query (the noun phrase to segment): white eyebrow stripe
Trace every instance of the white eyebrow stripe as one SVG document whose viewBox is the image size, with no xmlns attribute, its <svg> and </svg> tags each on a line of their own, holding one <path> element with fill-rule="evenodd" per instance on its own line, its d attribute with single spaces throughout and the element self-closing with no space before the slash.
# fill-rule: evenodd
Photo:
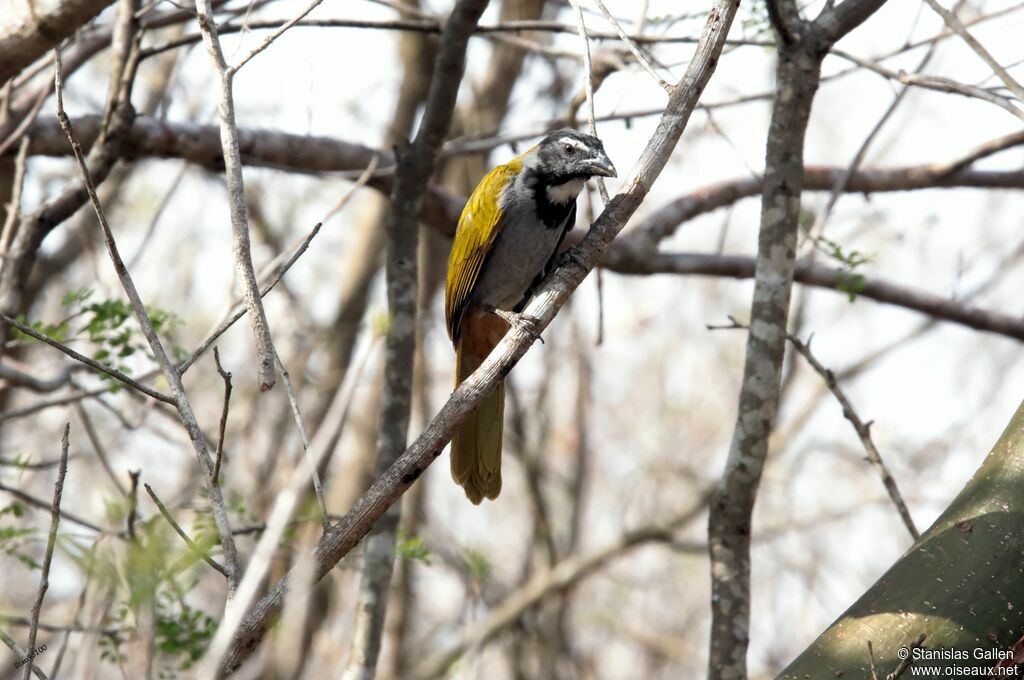
<svg viewBox="0 0 1024 680">
<path fill-rule="evenodd" d="M 569 144 L 577 148 L 588 151 L 589 149 L 585 143 L 579 140 L 572 137 L 567 136 L 559 139 L 559 143 L 565 144 Z"/>
</svg>

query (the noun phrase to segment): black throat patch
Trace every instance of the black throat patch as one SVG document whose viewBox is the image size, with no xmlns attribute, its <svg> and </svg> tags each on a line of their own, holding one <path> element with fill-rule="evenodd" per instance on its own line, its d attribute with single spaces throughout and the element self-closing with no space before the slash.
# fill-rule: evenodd
<svg viewBox="0 0 1024 680">
<path fill-rule="evenodd" d="M 575 199 L 561 203 L 552 201 L 548 193 L 549 188 L 563 182 L 553 182 L 538 173 L 532 172 L 526 179 L 526 186 L 532 191 L 538 219 L 549 229 L 556 229 L 561 227 L 571 212 L 575 209 L 576 203 Z"/>
</svg>

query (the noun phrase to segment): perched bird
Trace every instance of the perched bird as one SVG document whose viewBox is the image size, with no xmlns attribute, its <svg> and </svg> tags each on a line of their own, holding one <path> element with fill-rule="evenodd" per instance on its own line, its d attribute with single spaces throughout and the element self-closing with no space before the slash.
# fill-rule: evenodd
<svg viewBox="0 0 1024 680">
<path fill-rule="evenodd" d="M 446 325 L 456 353 L 456 386 L 477 369 L 510 328 L 507 319 L 523 309 L 533 290 L 554 263 L 559 245 L 575 223 L 576 200 L 587 179 L 594 176 L 617 177 L 615 169 L 598 138 L 567 128 L 549 133 L 538 145 L 486 174 L 472 193 L 460 217 L 448 264 L 445 299 Z M 497 497 L 501 488 L 501 453 L 503 425 L 504 388 L 503 383 L 481 401 L 477 409 L 462 423 L 451 441 L 451 474 L 474 504 Z"/>
</svg>

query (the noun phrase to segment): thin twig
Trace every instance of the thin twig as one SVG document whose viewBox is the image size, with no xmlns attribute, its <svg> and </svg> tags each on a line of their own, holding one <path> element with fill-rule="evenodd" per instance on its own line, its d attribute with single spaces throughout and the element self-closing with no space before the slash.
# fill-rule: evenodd
<svg viewBox="0 0 1024 680">
<path fill-rule="evenodd" d="M 870 669 L 871 675 L 871 680 L 880 680 L 877 669 L 874 655 L 872 641 L 868 639 L 867 645 L 869 660 Z"/>
<path fill-rule="evenodd" d="M 43 601 L 49 585 L 48 579 L 57 537 L 57 532 L 60 521 L 60 507 L 67 470 L 70 424 L 65 424 L 61 440 L 61 463 L 58 469 L 58 474 L 51 506 L 51 520 L 45 555 L 42 564 L 39 588 L 35 601 L 31 610 L 27 649 L 30 652 L 35 649 L 39 618 Z M 22 673 L 22 680 L 28 680 L 32 665 L 27 663 Z"/>
<path fill-rule="evenodd" d="M 16 460 L 0 457 L 0 467 L 11 467 L 26 470 L 34 470 L 45 469 L 55 467 L 60 464 L 60 458 L 36 462 L 31 462 Z M 70 454 L 69 460 L 76 458 L 76 454 Z"/>
<path fill-rule="evenodd" d="M 821 377 L 842 408 L 844 417 L 850 422 L 862 443 L 867 454 L 867 459 L 879 473 L 890 497 L 906 527 L 915 541 L 920 537 L 906 504 L 891 473 L 882 458 L 870 435 L 870 422 L 866 423 L 860 418 L 844 391 L 839 385 L 834 373 L 819 362 L 810 350 L 809 343 L 805 343 L 795 336 L 787 333 L 786 338 L 791 344 Z M 737 329 L 749 331 L 751 326 L 737 321 L 733 316 L 728 316 L 729 324 L 706 324 L 707 330 L 730 330 Z"/>
<path fill-rule="evenodd" d="M 195 0 L 199 27 L 217 74 L 219 93 L 218 107 L 221 143 L 230 214 L 236 276 L 242 291 L 242 297 L 248 312 L 256 347 L 258 380 L 261 392 L 272 389 L 276 381 L 275 368 L 275 351 L 268 321 L 260 294 L 252 259 L 250 235 L 233 95 L 233 73 L 227 65 L 219 39 L 211 0 Z"/>
<path fill-rule="evenodd" d="M 623 42 L 640 64 L 645 71 L 667 92 L 671 91 L 672 85 L 659 75 L 647 58 L 639 48 L 636 43 L 624 30 L 619 23 L 608 10 L 601 0 L 593 0 L 604 15 L 606 19 L 614 28 Z M 582 17 L 578 15 L 577 20 L 582 26 Z M 585 31 L 585 28 L 581 28 L 581 32 Z"/>
<path fill-rule="evenodd" d="M 13 651 L 19 661 L 24 659 L 28 656 L 28 652 L 23 648 L 11 637 L 2 629 L 0 629 L 0 640 Z M 47 680 L 47 676 L 35 663 L 30 661 L 26 665 L 31 668 L 33 673 L 41 680 Z"/>
<path fill-rule="evenodd" d="M 26 135 L 22 140 L 15 161 L 11 197 L 7 207 L 7 214 L 0 236 L 0 274 L 6 265 L 8 253 L 15 234 L 15 229 L 18 223 L 27 159 L 30 138 Z"/>
<path fill-rule="evenodd" d="M 57 349 L 73 359 L 82 363 L 113 378 L 138 391 L 162 402 L 174 405 L 176 403 L 173 397 L 169 396 L 143 385 L 120 371 L 96 361 L 45 335 L 9 316 L 0 311 L 0 320 L 18 330 L 22 333 Z"/>
<path fill-rule="evenodd" d="M 75 411 L 81 421 L 87 436 L 102 466 L 116 488 L 122 496 L 128 496 L 128 492 L 118 478 L 110 464 L 107 456 L 105 448 L 102 443 L 91 419 L 81 402 L 77 402 L 73 405 Z"/>
<path fill-rule="evenodd" d="M 233 388 L 232 383 L 232 374 L 224 369 L 220 360 L 219 350 L 215 345 L 214 350 L 214 359 L 217 371 L 224 383 L 224 393 L 222 410 L 218 430 L 218 440 L 215 458 L 215 463 L 212 478 L 212 483 L 219 485 L 220 472 L 224 447 L 226 426 L 229 412 L 230 400 Z"/>
<path fill-rule="evenodd" d="M 55 51 L 55 83 L 58 119 L 70 143 L 87 191 L 103 233 L 105 245 L 120 282 L 142 331 L 155 357 L 163 375 L 171 387 L 174 405 L 186 430 L 202 470 L 209 480 L 213 467 L 206 441 L 181 380 L 181 375 L 172 363 L 152 325 L 148 312 L 122 259 L 111 229 L 96 192 L 91 175 L 83 157 L 79 139 L 63 107 L 63 95 L 60 52 Z M 240 560 L 231 531 L 226 507 L 220 487 L 208 482 L 209 498 L 215 523 L 227 563 L 228 585 L 228 598 L 232 597 L 241 571 Z"/>
<path fill-rule="evenodd" d="M 117 386 L 109 385 L 104 387 L 88 390 L 80 390 L 58 397 L 40 400 L 26 406 L 5 411 L 0 414 L 0 422 L 28 416 L 53 407 L 69 404 L 84 399 L 95 397 L 114 390 Z"/>
<path fill-rule="evenodd" d="M 39 89 L 36 99 L 31 108 L 20 122 L 15 130 L 0 145 L 0 156 L 4 153 L 15 143 L 22 139 L 28 129 L 33 123 L 38 116 L 49 94 L 49 84 Z"/>
<path fill-rule="evenodd" d="M 192 353 L 189 357 L 177 366 L 178 371 L 183 374 L 191 367 L 200 356 L 236 322 L 247 313 L 247 307 L 243 306 L 231 314 L 214 330 L 208 336 Z M 323 223 L 317 223 L 294 252 L 275 275 L 260 291 L 260 296 L 264 297 L 280 282 L 284 275 L 306 251 L 314 237 L 319 233 Z"/>
<path fill-rule="evenodd" d="M 66 631 L 92 633 L 109 636 L 116 635 L 126 632 L 126 628 L 113 626 L 109 627 L 96 627 L 86 626 L 75 623 L 64 625 L 59 625 L 40 622 L 38 625 L 39 630 L 51 632 L 62 632 Z M 30 623 L 27 617 L 5 615 L 0 612 L 0 622 L 26 628 Z"/>
<path fill-rule="evenodd" d="M 259 296 L 264 297 L 281 281 L 284 276 L 305 252 L 322 227 L 324 222 L 345 206 L 357 190 L 365 185 L 372 178 L 380 158 L 379 154 L 374 154 L 369 165 L 362 172 L 358 179 L 327 214 L 322 221 L 317 223 L 295 248 L 287 259 L 279 267 L 271 280 L 263 285 Z M 243 306 L 223 320 L 193 352 L 190 356 L 177 367 L 181 374 L 185 373 L 206 350 L 225 332 L 248 311 Z M 273 270 L 278 260 L 284 257 L 286 251 L 278 255 L 265 269 Z"/>
<path fill-rule="evenodd" d="M 885 680 L 896 680 L 904 674 L 910 667 L 913 663 L 914 657 L 914 650 L 922 647 L 924 641 L 927 637 L 927 633 L 921 633 L 914 642 L 907 646 L 908 653 L 906 658 L 902 660 L 892 672 L 886 676 Z"/>
<path fill-rule="evenodd" d="M 299 433 L 304 455 L 312 470 L 312 481 L 320 515 L 321 525 L 325 531 L 331 526 L 323 494 L 321 482 L 317 468 L 312 461 L 308 431 L 302 415 L 290 376 L 279 356 L 277 356 L 277 364 L 282 376 L 292 413 Z"/>
<path fill-rule="evenodd" d="M 874 61 L 862 58 L 842 50 L 833 48 L 832 53 L 888 79 L 894 80 L 904 84 L 917 86 L 942 92 L 953 93 L 989 102 L 1007 111 L 1018 118 L 1024 121 L 1024 109 L 1019 107 L 1010 99 L 983 88 L 953 80 L 947 77 L 921 74 L 909 74 L 904 71 L 894 71 L 884 67 Z"/>
<path fill-rule="evenodd" d="M 843 173 L 837 180 L 823 208 L 812 226 L 807 231 L 813 237 L 821 235 L 841 194 L 845 192 L 845 188 L 851 177 L 860 167 L 864 160 L 870 147 L 885 125 L 892 117 L 909 93 L 911 88 L 910 84 L 904 84 L 864 139 Z M 936 52 L 939 44 L 933 43 L 919 62 L 915 70 L 915 74 L 921 74 Z"/>
<path fill-rule="evenodd" d="M 284 23 L 284 24 L 261 42 L 258 46 L 254 48 L 236 63 L 227 69 L 228 77 L 231 77 L 236 73 L 247 63 L 254 57 L 266 49 L 286 31 L 300 22 L 314 9 L 321 4 L 323 0 L 313 0 L 305 9 L 293 18 Z"/>
<path fill-rule="evenodd" d="M 359 380 L 367 366 L 375 345 L 371 344 L 356 370 L 349 372 L 335 394 L 327 413 L 311 442 L 312 456 L 305 458 L 293 472 L 284 489 L 276 495 L 273 508 L 265 524 L 243 527 L 238 530 L 238 534 L 263 533 L 250 560 L 236 597 L 225 607 L 224 616 L 208 650 L 203 667 L 197 677 L 212 677 L 222 655 L 227 651 L 236 630 L 240 625 L 252 599 L 264 578 L 271 559 L 285 529 L 293 524 L 291 515 L 302 496 L 302 490 L 311 474 L 334 448 L 343 431 Z"/>
<path fill-rule="evenodd" d="M 80 620 L 82 612 L 85 606 L 87 597 L 94 573 L 93 570 L 86 570 L 84 581 L 80 592 L 72 625 L 76 625 L 81 626 Z M 56 678 L 61 678 L 60 671 L 65 656 L 72 631 L 70 627 L 63 631 L 63 636 L 52 667 L 51 668 L 51 674 Z"/>
<path fill-rule="evenodd" d="M 194 554 L 199 557 L 210 566 L 219 572 L 227 578 L 228 573 L 225 567 L 211 557 L 207 552 L 200 549 L 174 519 L 166 507 L 157 496 L 149 484 L 145 482 L 144 487 L 161 514 L 179 536 Z"/>
<path fill-rule="evenodd" d="M 925 0 L 928 5 L 940 16 L 947 27 L 959 36 L 995 73 L 1006 86 L 1020 101 L 1024 102 L 1024 87 L 1010 75 L 1007 71 L 965 27 L 958 17 L 935 0 Z"/>
<path fill-rule="evenodd" d="M 375 173 L 379 165 L 381 158 L 380 153 L 375 153 L 372 158 L 369 164 L 356 181 L 339 199 L 335 204 L 320 221 L 322 223 L 326 222 L 345 207 L 357 190 L 363 187 Z"/>
<path fill-rule="evenodd" d="M 130 493 L 128 497 L 128 509 L 126 522 L 127 528 L 127 534 L 130 541 L 136 541 L 135 528 L 135 523 L 137 519 L 138 493 L 137 493 L 140 474 L 141 470 L 129 470 L 131 485 Z"/>
<path fill-rule="evenodd" d="M 587 110 L 590 134 L 597 137 L 597 131 L 595 117 L 593 82 L 593 65 L 590 51 L 589 40 L 579 0 L 570 0 L 575 11 L 578 32 L 584 44 L 584 85 L 586 96 Z M 609 200 L 609 193 L 602 177 L 598 177 L 597 181 L 603 204 L 607 204 Z"/>
<path fill-rule="evenodd" d="M 842 407 L 843 415 L 852 425 L 865 449 L 868 461 L 876 468 L 890 497 L 907 529 L 915 541 L 921 536 L 915 524 L 895 480 L 880 454 L 871 437 L 870 430 L 870 422 L 866 423 L 860 418 L 846 394 L 836 380 L 834 373 L 820 363 L 810 350 L 809 343 L 805 343 L 789 333 L 786 338 L 824 380 L 829 389 Z"/>
<path fill-rule="evenodd" d="M 50 509 L 50 503 L 37 498 L 26 493 L 16 488 L 7 486 L 0 481 L 0 490 L 9 494 L 31 506 L 41 509 Z M 102 535 L 120 535 L 118 532 L 108 531 L 66 510 L 61 510 L 60 514 L 62 518 L 78 525 Z"/>
<path fill-rule="evenodd" d="M 190 166 L 186 163 L 182 163 L 180 170 L 174 178 L 165 192 L 151 219 L 146 231 L 135 251 L 128 263 L 129 270 L 134 269 L 143 255 L 156 230 L 158 224 L 162 216 L 170 204 L 172 198 L 188 172 Z"/>
</svg>

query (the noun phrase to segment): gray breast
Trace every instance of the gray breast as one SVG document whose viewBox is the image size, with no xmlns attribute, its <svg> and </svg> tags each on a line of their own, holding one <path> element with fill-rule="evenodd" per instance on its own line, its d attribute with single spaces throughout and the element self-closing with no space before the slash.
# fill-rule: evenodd
<svg viewBox="0 0 1024 680">
<path fill-rule="evenodd" d="M 528 191 L 510 189 L 502 193 L 503 225 L 472 294 L 473 301 L 479 304 L 510 311 L 522 301 L 535 278 L 543 269 L 556 249 L 563 235 L 564 224 L 549 228 L 538 218 L 536 206 Z"/>
</svg>

